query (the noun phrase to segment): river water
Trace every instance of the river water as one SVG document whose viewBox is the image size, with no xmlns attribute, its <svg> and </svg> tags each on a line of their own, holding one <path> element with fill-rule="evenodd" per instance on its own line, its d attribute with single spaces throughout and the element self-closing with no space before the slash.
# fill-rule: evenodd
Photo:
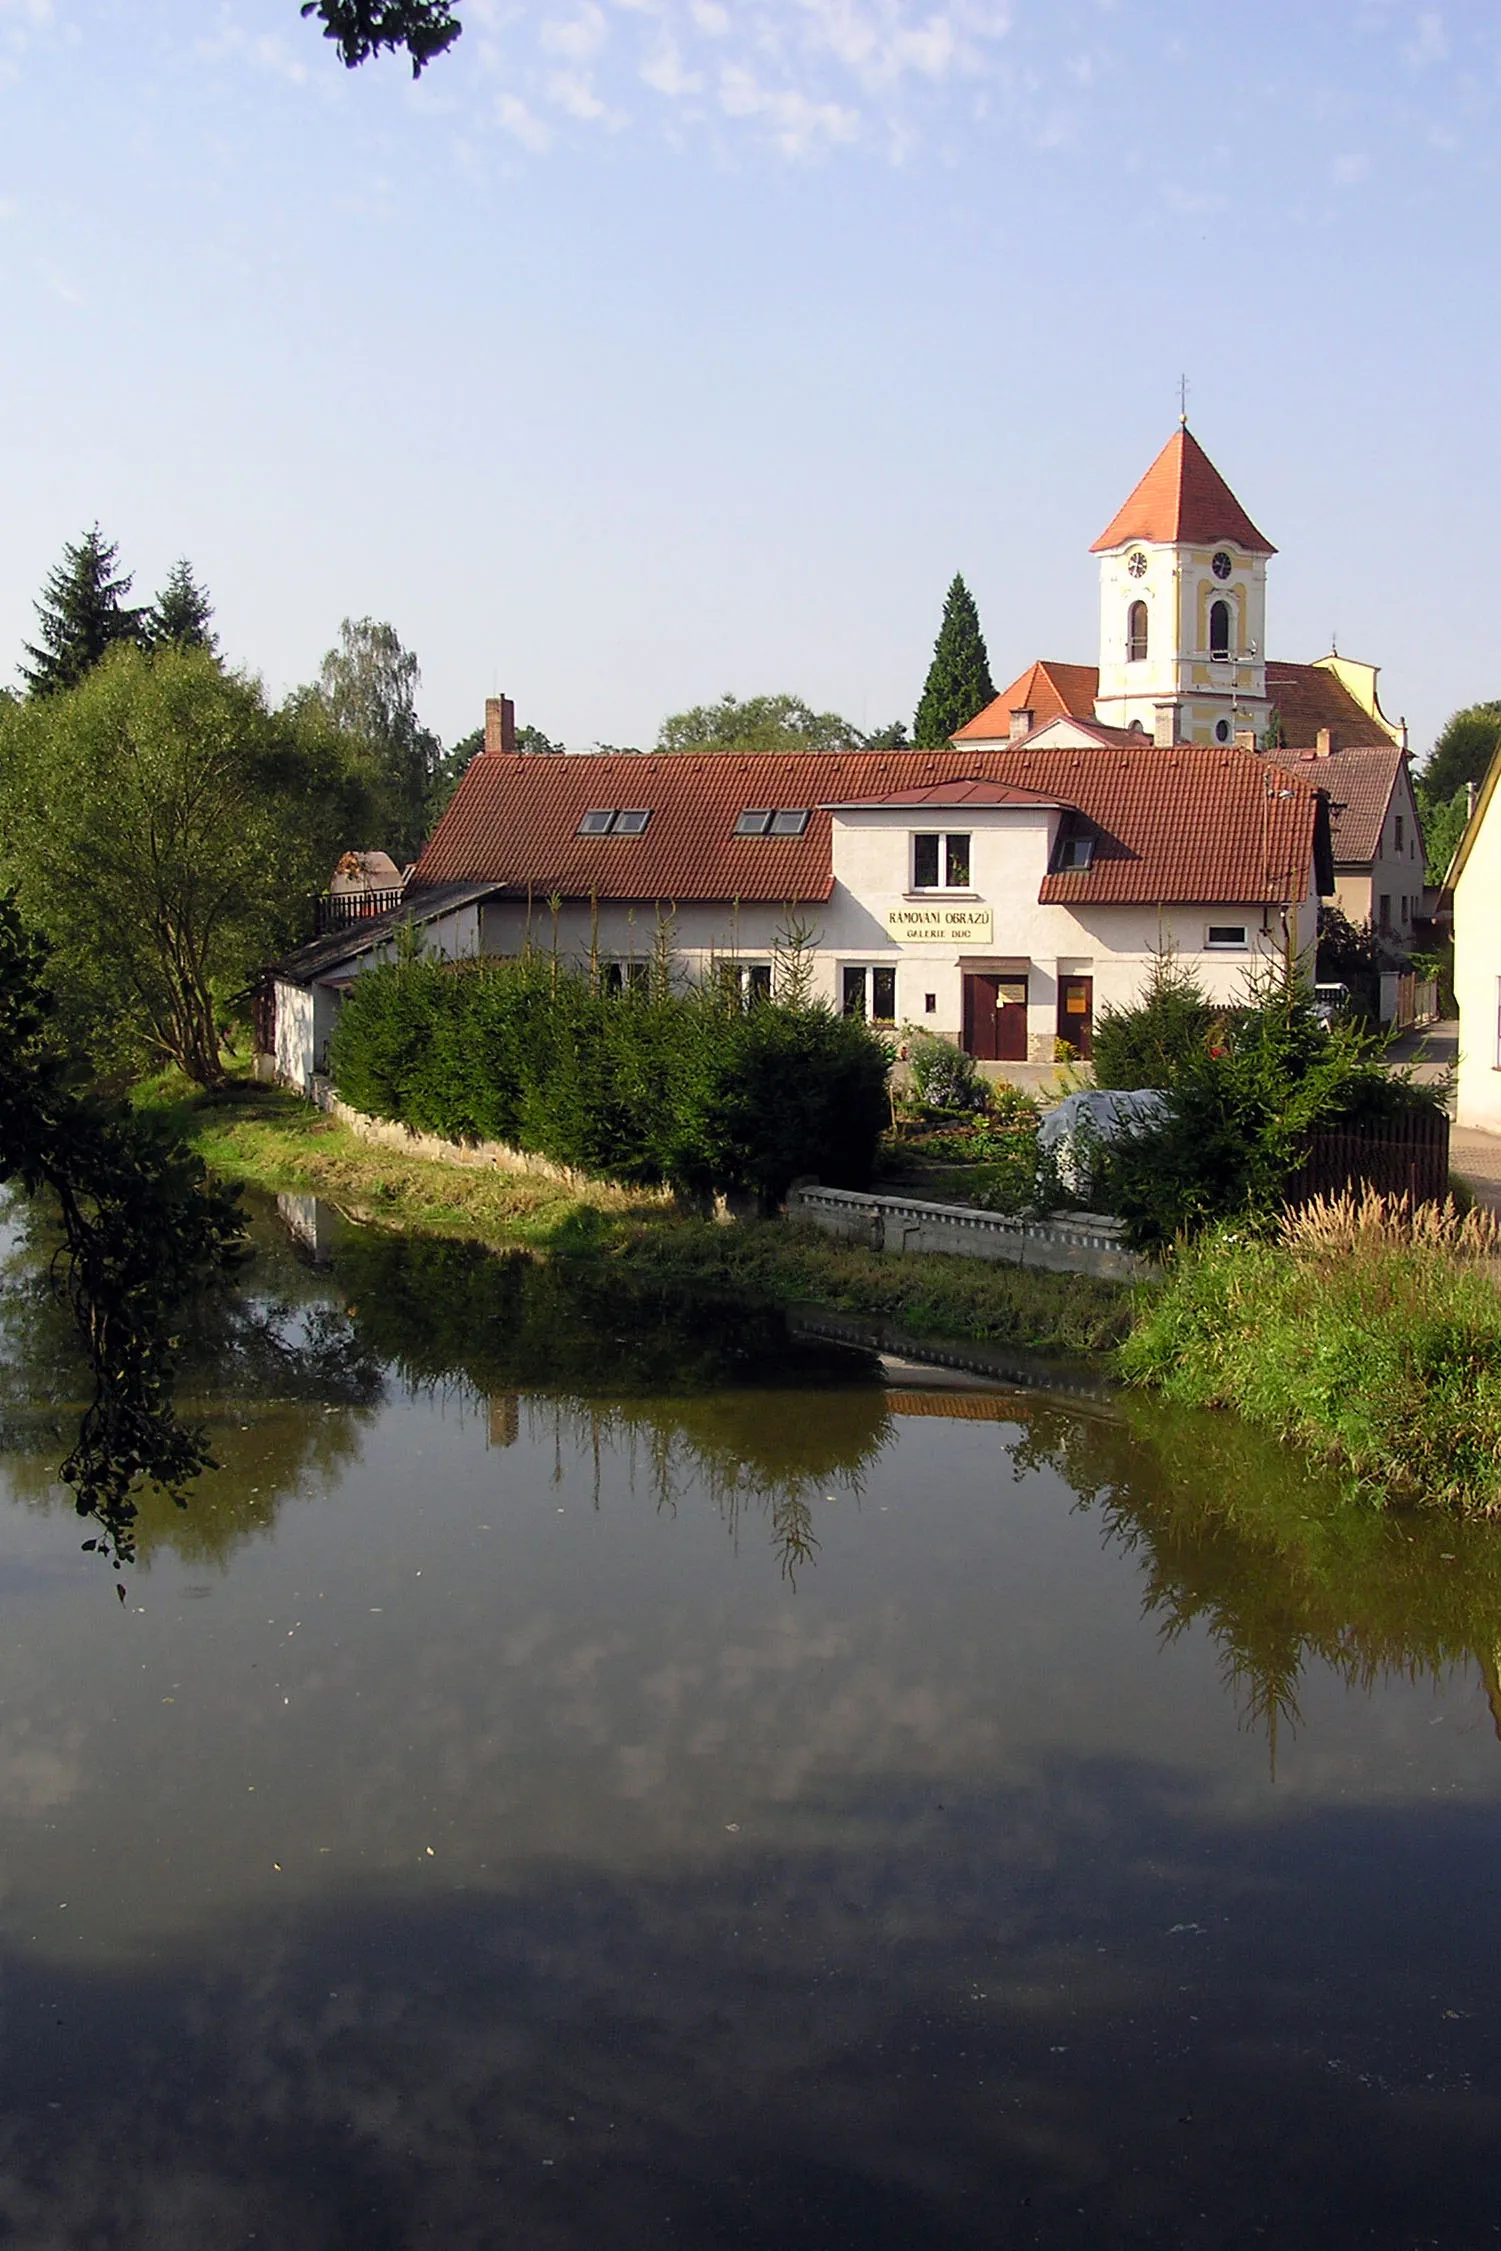
<svg viewBox="0 0 1501 2251">
<path fill-rule="evenodd" d="M 913 2247 L 1494 2246 L 1500 2241 L 1501 1534 L 1350 1511 L 1331 1484 L 1233 1426 L 1107 1397 L 913 1364 L 761 1315 L 628 1293 L 602 1279 L 444 1243 L 407 1243 L 294 1206 L 300 1245 L 267 1213 L 242 1288 L 196 1315 L 183 1384 L 220 1456 L 185 1510 L 149 1503 L 123 1604 L 54 1479 L 78 1383 L 66 1334 L 13 1227 L 0 1442 L 0 2242 L 31 2248 L 577 2251 L 913 2251 Z"/>
</svg>

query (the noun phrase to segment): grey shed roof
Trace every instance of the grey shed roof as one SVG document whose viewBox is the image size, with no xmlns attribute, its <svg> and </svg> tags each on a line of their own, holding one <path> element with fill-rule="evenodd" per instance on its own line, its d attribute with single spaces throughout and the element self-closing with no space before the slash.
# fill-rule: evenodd
<svg viewBox="0 0 1501 2251">
<path fill-rule="evenodd" d="M 309 986 L 392 938 L 403 924 L 426 925 L 453 911 L 495 895 L 502 887 L 493 882 L 453 883 L 410 887 L 400 905 L 379 915 L 364 917 L 321 935 L 267 966 L 262 975 L 286 983 Z"/>
</svg>

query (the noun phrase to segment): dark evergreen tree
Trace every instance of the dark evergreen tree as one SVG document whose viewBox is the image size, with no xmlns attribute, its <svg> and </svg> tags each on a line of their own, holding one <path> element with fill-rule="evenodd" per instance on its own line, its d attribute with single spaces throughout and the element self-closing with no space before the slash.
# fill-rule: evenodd
<svg viewBox="0 0 1501 2251">
<path fill-rule="evenodd" d="M 943 747 L 957 730 L 976 716 L 995 696 L 986 647 L 975 603 L 961 575 L 956 574 L 945 600 L 943 615 L 923 693 L 913 724 L 914 747 L 925 748 Z"/>
<path fill-rule="evenodd" d="M 83 539 L 65 547 L 62 561 L 51 571 L 37 608 L 40 621 L 40 645 L 26 644 L 25 653 L 33 662 L 20 668 L 32 695 L 43 695 L 75 687 L 114 644 L 122 640 L 142 641 L 146 636 L 144 612 L 124 606 L 132 584 L 131 575 L 117 573 L 118 549 L 102 537 L 97 523 Z"/>
<path fill-rule="evenodd" d="M 190 563 L 184 557 L 174 565 L 147 618 L 147 629 L 152 645 L 202 649 L 215 656 L 219 653 L 217 637 L 210 628 L 214 610 L 206 590 L 196 582 Z"/>
</svg>

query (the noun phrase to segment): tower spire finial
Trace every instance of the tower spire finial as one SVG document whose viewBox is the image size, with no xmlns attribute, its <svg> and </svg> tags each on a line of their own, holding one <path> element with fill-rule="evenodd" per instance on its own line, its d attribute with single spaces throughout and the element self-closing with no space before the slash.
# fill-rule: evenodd
<svg viewBox="0 0 1501 2251">
<path fill-rule="evenodd" d="M 1187 429 L 1187 401 L 1189 385 L 1186 373 L 1181 373 L 1178 386 L 1179 392 L 1179 415 L 1180 427 Z"/>
</svg>

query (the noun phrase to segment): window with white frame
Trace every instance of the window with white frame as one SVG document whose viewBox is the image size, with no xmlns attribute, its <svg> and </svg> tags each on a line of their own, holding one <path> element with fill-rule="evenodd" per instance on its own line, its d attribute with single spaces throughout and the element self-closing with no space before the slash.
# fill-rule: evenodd
<svg viewBox="0 0 1501 2251">
<path fill-rule="evenodd" d="M 969 890 L 971 882 L 971 836 L 967 833 L 918 834 L 912 838 L 912 890 Z"/>
<path fill-rule="evenodd" d="M 637 959 L 624 961 L 611 959 L 599 963 L 599 990 L 605 994 L 620 995 L 628 993 L 645 995 L 649 987 L 649 966 L 646 961 Z"/>
<path fill-rule="evenodd" d="M 896 971 L 894 965 L 846 965 L 842 972 L 842 1011 L 845 1016 L 862 1018 L 871 1022 L 894 1023 L 896 1019 Z"/>
<path fill-rule="evenodd" d="M 1248 948 L 1248 932 L 1245 923 L 1236 924 L 1222 923 L 1207 926 L 1205 944 L 1206 950 L 1243 951 Z"/>
<path fill-rule="evenodd" d="M 717 989 L 727 998 L 745 1008 L 770 1000 L 772 992 L 772 964 L 768 961 L 747 961 L 736 958 L 721 958 L 712 963 L 711 977 Z"/>
</svg>

